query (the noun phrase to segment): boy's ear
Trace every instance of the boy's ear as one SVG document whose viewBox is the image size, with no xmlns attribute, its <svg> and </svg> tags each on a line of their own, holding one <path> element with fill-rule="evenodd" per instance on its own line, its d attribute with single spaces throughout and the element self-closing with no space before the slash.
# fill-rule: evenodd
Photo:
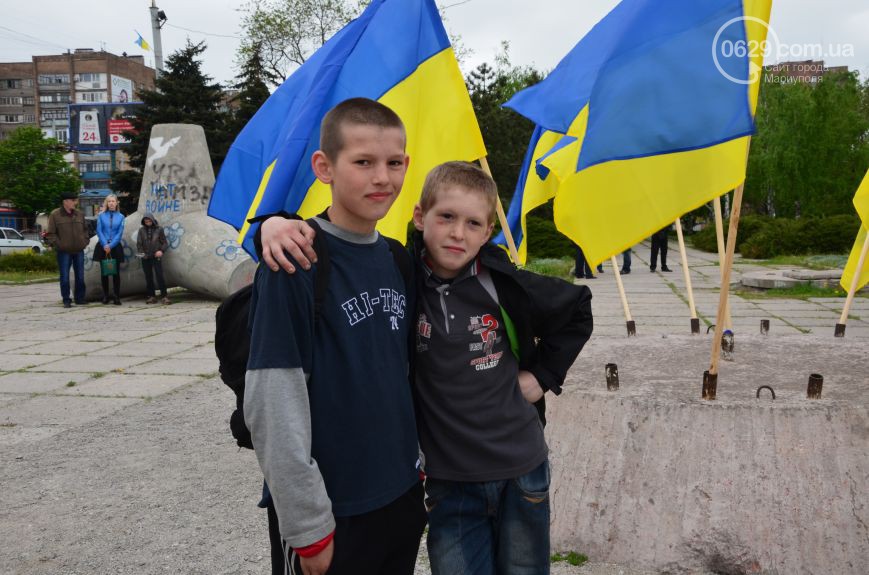
<svg viewBox="0 0 869 575">
<path fill-rule="evenodd" d="M 317 179 L 326 184 L 332 184 L 332 165 L 330 160 L 326 154 L 321 150 L 318 150 L 313 153 L 311 160 L 312 169 Z"/>
<path fill-rule="evenodd" d="M 423 213 L 420 205 L 416 204 L 414 208 L 413 217 L 413 221 L 414 225 L 417 230 L 422 232 L 424 228 L 423 221 Z"/>
<path fill-rule="evenodd" d="M 486 235 L 486 239 L 485 239 L 484 243 L 489 241 L 493 232 L 494 227 L 494 223 L 489 223 Z"/>
</svg>

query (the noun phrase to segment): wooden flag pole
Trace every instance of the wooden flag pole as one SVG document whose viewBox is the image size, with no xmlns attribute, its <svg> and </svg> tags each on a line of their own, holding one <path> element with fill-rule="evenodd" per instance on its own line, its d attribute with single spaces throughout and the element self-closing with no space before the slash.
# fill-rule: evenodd
<svg viewBox="0 0 869 575">
<path fill-rule="evenodd" d="M 839 322 L 836 326 L 835 337 L 843 337 L 845 333 L 845 327 L 850 308 L 854 298 L 857 288 L 869 251 L 869 233 L 867 233 L 849 289 Z"/>
<path fill-rule="evenodd" d="M 507 222 L 506 216 L 499 195 L 496 202 L 496 210 L 499 220 L 501 228 L 504 234 L 512 261 L 518 266 L 519 260 L 518 252 L 511 231 Z M 486 157 L 481 157 L 479 160 L 481 167 L 486 174 L 493 177 Z"/>
<path fill-rule="evenodd" d="M 675 224 L 680 251 L 683 273 L 689 302 L 691 334 L 695 334 L 699 333 L 699 320 L 697 315 L 689 269 L 686 250 L 680 218 L 676 218 Z"/>
<path fill-rule="evenodd" d="M 632 318 L 622 281 L 617 260 L 614 254 L 611 258 L 611 262 L 615 276 L 626 320 L 626 324 L 628 336 L 636 336 L 636 331 L 635 323 Z"/>
<path fill-rule="evenodd" d="M 720 196 L 715 198 L 713 204 L 714 208 L 717 242 L 719 258 L 719 262 L 720 278 L 723 279 L 723 274 L 725 255 L 725 245 L 723 229 L 723 220 Z M 726 329 L 732 329 L 732 321 L 730 312 L 729 297 L 725 305 L 724 324 Z"/>
<path fill-rule="evenodd" d="M 735 249 L 738 225 L 740 215 L 744 185 L 744 181 L 735 190 L 730 218 L 727 240 L 724 266 L 722 272 L 722 280 L 714 335 L 712 343 L 712 353 L 710 367 L 704 375 L 702 394 L 703 399 L 712 400 L 716 399 L 717 380 L 720 357 L 722 335 L 724 330 L 723 317 L 727 303 L 732 265 Z"/>
</svg>

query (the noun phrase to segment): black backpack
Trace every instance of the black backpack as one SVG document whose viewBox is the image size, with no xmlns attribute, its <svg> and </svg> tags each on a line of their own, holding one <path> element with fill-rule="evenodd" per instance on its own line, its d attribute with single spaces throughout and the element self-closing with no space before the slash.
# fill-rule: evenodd
<svg viewBox="0 0 869 575">
<path fill-rule="evenodd" d="M 245 380 L 250 344 L 248 325 L 252 287 L 252 283 L 238 290 L 226 298 L 216 310 L 215 352 L 219 361 L 219 372 L 222 380 L 236 395 L 236 407 L 230 418 L 230 430 L 239 447 L 253 449 L 250 433 L 245 424 L 243 407 L 245 387 Z M 314 280 L 314 323 L 317 324 L 328 287 L 330 262 L 327 245 L 320 227 L 313 219 L 306 220 L 316 231 L 313 247 L 317 255 Z M 401 243 L 384 235 L 396 264 L 400 271 L 408 291 L 413 289 L 411 256 Z"/>
</svg>

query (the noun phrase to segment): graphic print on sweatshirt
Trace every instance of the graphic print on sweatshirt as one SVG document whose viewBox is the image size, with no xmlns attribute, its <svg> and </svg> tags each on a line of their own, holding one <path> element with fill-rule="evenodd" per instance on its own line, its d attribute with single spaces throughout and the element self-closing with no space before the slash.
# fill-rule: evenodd
<svg viewBox="0 0 869 575">
<path fill-rule="evenodd" d="M 356 296 L 350 298 L 342 303 L 341 307 L 346 314 L 349 325 L 353 326 L 379 313 L 385 314 L 389 317 L 391 329 L 395 331 L 400 330 L 399 319 L 405 318 L 406 296 L 390 288 L 380 288 L 376 297 L 371 297 L 368 291 L 361 292 Z"/>
<path fill-rule="evenodd" d="M 485 314 L 478 316 L 471 316 L 467 330 L 471 333 L 480 337 L 481 342 L 472 342 L 469 347 L 469 352 L 482 351 L 484 355 L 472 359 L 470 363 L 476 371 L 480 371 L 493 368 L 497 366 L 503 354 L 503 350 L 493 353 L 494 345 L 503 339 L 496 333 L 500 324 L 495 316 L 491 314 Z"/>
</svg>

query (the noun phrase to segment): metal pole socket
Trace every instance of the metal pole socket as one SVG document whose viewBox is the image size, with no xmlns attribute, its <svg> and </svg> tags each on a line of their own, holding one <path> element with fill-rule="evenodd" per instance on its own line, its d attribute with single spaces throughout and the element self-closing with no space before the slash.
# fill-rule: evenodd
<svg viewBox="0 0 869 575">
<path fill-rule="evenodd" d="M 834 337 L 840 338 L 845 336 L 846 326 L 846 324 L 837 323 L 835 327 Z"/>
<path fill-rule="evenodd" d="M 769 331 L 770 325 L 770 321 L 767 319 L 761 319 L 760 322 L 760 331 L 761 335 L 767 335 Z"/>
<path fill-rule="evenodd" d="M 710 374 L 708 370 L 703 373 L 702 399 L 707 400 L 716 400 L 717 384 L 717 374 Z"/>
<path fill-rule="evenodd" d="M 807 394 L 807 399 L 821 399 L 823 383 L 823 376 L 819 374 L 811 374 L 808 379 Z"/>
<path fill-rule="evenodd" d="M 691 318 L 690 321 L 691 334 L 698 334 L 700 330 L 700 327 L 699 318 Z"/>
<path fill-rule="evenodd" d="M 626 322 L 627 333 L 629 337 L 634 336 L 636 336 L 636 328 L 635 321 L 631 320 Z"/>
<path fill-rule="evenodd" d="M 722 335 L 721 346 L 721 358 L 724 360 L 731 361 L 733 360 L 734 342 L 734 333 L 730 330 L 725 330 Z"/>
<path fill-rule="evenodd" d="M 617 364 L 613 363 L 608 363 L 605 367 L 605 371 L 607 387 L 607 391 L 617 391 L 619 388 L 619 377 Z"/>
</svg>

